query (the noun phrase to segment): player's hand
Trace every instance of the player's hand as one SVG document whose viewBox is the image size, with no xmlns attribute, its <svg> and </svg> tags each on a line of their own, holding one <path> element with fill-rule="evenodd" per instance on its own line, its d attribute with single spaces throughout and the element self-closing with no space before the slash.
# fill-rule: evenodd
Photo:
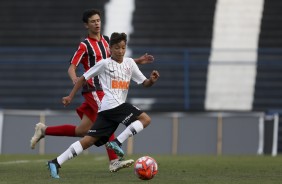
<svg viewBox="0 0 282 184">
<path fill-rule="evenodd" d="M 72 99 L 68 96 L 62 98 L 62 103 L 63 103 L 65 107 L 69 105 L 70 104 Z"/>
<path fill-rule="evenodd" d="M 139 58 L 139 60 L 138 64 L 145 64 L 152 63 L 154 61 L 154 57 L 152 55 L 148 55 L 147 53 L 145 54 Z"/>
<path fill-rule="evenodd" d="M 158 71 L 157 70 L 153 70 L 151 73 L 150 77 L 150 81 L 154 83 L 157 81 L 160 76 Z"/>
</svg>

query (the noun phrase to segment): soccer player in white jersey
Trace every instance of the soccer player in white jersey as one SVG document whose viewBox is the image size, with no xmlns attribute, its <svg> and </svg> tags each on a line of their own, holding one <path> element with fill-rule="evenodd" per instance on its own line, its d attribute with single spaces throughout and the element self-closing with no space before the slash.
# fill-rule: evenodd
<svg viewBox="0 0 282 184">
<path fill-rule="evenodd" d="M 132 58 L 123 58 L 126 51 L 127 37 L 125 33 L 112 33 L 110 40 L 110 46 L 111 58 L 103 59 L 81 76 L 73 88 L 69 96 L 63 97 L 62 102 L 65 106 L 69 105 L 77 92 L 83 85 L 83 83 L 91 77 L 98 76 L 105 95 L 102 100 L 98 113 L 98 118 L 86 135 L 80 140 L 72 144 L 68 149 L 55 159 L 47 162 L 51 177 L 55 178 L 59 178 L 58 171 L 62 164 L 68 160 L 82 153 L 86 149 L 93 145 L 100 146 L 106 144 L 110 137 L 121 123 L 128 127 L 117 137 L 117 140 L 108 143 L 107 146 L 115 151 L 121 158 L 124 154 L 119 145 L 130 136 L 134 135 L 142 130 L 150 124 L 151 120 L 147 114 L 134 106 L 125 102 L 127 95 L 131 78 L 136 84 L 141 84 L 145 87 L 150 87 L 158 80 L 159 74 L 157 70 L 152 71 L 149 80 L 144 76 Z"/>
</svg>

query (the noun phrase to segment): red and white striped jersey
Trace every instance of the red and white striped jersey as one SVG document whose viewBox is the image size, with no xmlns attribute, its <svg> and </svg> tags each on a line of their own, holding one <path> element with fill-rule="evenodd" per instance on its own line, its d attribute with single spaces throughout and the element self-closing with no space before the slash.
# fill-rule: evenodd
<svg viewBox="0 0 282 184">
<path fill-rule="evenodd" d="M 79 46 L 77 50 L 74 54 L 70 62 L 70 63 L 75 65 L 76 67 L 80 64 L 82 64 L 84 68 L 85 72 L 89 70 L 92 67 L 98 62 L 103 59 L 110 57 L 109 46 L 109 37 L 102 35 L 100 41 L 89 37 L 87 37 L 84 41 L 80 42 Z M 98 77 L 94 77 L 87 80 L 87 85 L 84 86 L 82 92 L 89 92 L 97 90 L 102 90 Z"/>
<path fill-rule="evenodd" d="M 122 63 L 119 63 L 109 58 L 102 60 L 92 67 L 83 75 L 85 78 L 87 80 L 93 77 L 98 76 L 104 92 L 105 96 L 103 97 L 99 112 L 102 111 L 114 108 L 120 105 L 126 101 L 126 100 L 131 79 L 138 84 L 142 83 L 147 79 L 139 69 L 137 65 L 132 58 L 124 58 Z"/>
</svg>

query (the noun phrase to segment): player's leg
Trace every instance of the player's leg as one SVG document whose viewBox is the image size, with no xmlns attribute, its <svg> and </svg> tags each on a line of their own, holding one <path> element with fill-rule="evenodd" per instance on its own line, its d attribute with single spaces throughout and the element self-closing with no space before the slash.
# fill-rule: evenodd
<svg viewBox="0 0 282 184">
<path fill-rule="evenodd" d="M 105 145 L 109 148 L 114 150 L 118 155 L 122 157 L 121 147 L 122 143 L 130 137 L 140 132 L 150 124 L 151 120 L 151 119 L 146 113 L 141 111 L 135 107 L 133 106 L 127 105 L 126 109 L 127 113 L 129 112 L 133 114 L 133 116 L 130 116 L 129 120 L 128 118 L 129 116 L 124 117 L 128 119 L 128 123 L 126 123 L 127 127 L 114 141 L 110 141 Z M 136 117 L 137 115 L 137 119 Z"/>
<path fill-rule="evenodd" d="M 40 123 L 37 123 L 35 127 L 35 131 L 33 136 L 30 141 L 30 145 L 31 149 L 34 149 L 37 142 L 45 136 L 45 133 L 46 127 L 43 123 L 39 122 Z"/>
<path fill-rule="evenodd" d="M 133 165 L 134 164 L 134 160 L 132 159 L 125 160 L 121 159 L 120 160 L 114 150 L 110 149 L 105 146 L 107 151 L 110 162 L 109 165 L 109 171 L 112 172 L 116 172 L 120 170 L 120 169 L 127 168 Z M 115 137 L 113 133 L 111 137 L 110 137 L 109 141 L 113 141 L 115 138 Z"/>
<path fill-rule="evenodd" d="M 121 147 L 122 143 L 130 137 L 140 132 L 149 125 L 151 120 L 149 116 L 145 113 L 143 112 L 138 118 L 138 120 L 136 120 L 129 125 L 114 141 L 109 141 L 106 145 L 107 147 L 112 149 L 116 151 L 117 154 L 121 153 L 120 152 L 118 147 Z"/>
<path fill-rule="evenodd" d="M 84 103 L 83 103 L 76 109 L 79 116 L 80 116 L 81 120 L 80 124 L 77 126 L 69 124 L 60 125 L 56 126 L 47 126 L 44 124 L 40 122 L 36 124 L 35 128 L 35 132 L 33 136 L 30 141 L 30 145 L 32 149 L 34 149 L 37 142 L 38 142 L 43 138 L 46 136 L 60 136 L 79 137 L 83 137 L 87 132 L 90 128 L 92 124 L 92 122 L 86 115 L 85 117 L 83 112 L 90 108 L 89 107 L 85 101 Z"/>
<path fill-rule="evenodd" d="M 134 160 L 130 159 L 131 160 L 120 160 L 114 150 L 113 150 L 109 148 L 105 147 L 106 149 L 109 161 L 109 168 L 110 172 L 116 172 L 123 168 L 127 168 L 134 164 Z M 91 127 L 86 126 L 93 123 L 85 123 L 85 121 L 82 121 L 82 123 L 78 126 L 77 127 L 78 131 L 83 134 L 87 134 L 88 131 Z M 115 139 L 115 137 L 113 133 L 108 140 L 111 141 Z M 80 129 L 79 129 L 82 125 L 86 125 Z M 88 118 L 84 118 L 90 120 L 90 122 L 93 122 Z M 86 115 L 83 116 L 87 117 Z M 79 134 L 79 132 L 76 133 Z M 96 117 L 95 118 L 96 120 Z"/>
<path fill-rule="evenodd" d="M 83 96 L 84 97 L 88 104 L 89 108 L 85 110 L 84 111 L 84 112 L 92 121 L 95 125 L 95 122 L 97 117 L 98 107 L 104 95 L 104 92 L 102 91 L 95 91 L 93 92 Z M 112 172 L 116 172 L 123 168 L 127 168 L 134 164 L 134 160 L 131 159 L 127 160 L 120 160 L 114 150 L 113 150 L 106 147 L 105 146 L 109 160 L 109 171 Z M 115 139 L 115 135 L 113 134 L 112 134 L 109 139 L 109 141 L 113 141 Z"/>
<path fill-rule="evenodd" d="M 76 143 L 71 144 L 69 148 L 64 152 L 56 158 L 47 162 L 47 165 L 50 172 L 51 177 L 55 178 L 59 178 L 58 172 L 59 174 L 59 168 L 61 168 L 62 164 L 68 160 L 69 160 L 79 155 L 86 149 L 93 145 L 99 138 L 90 136 L 85 136 L 79 141 L 74 142 Z"/>
<path fill-rule="evenodd" d="M 88 95 L 84 95 L 85 98 L 87 102 L 89 108 L 85 110 L 84 111 L 85 114 L 91 119 L 93 123 L 95 123 L 97 118 L 98 112 L 98 107 L 100 103 L 101 105 L 101 101 L 104 95 L 104 92 L 102 91 L 95 91 L 91 93 L 88 93 Z M 106 148 L 106 149 L 110 163 L 111 165 L 111 161 L 117 160 L 118 158 L 118 157 L 114 151 Z M 114 134 L 108 139 L 112 140 L 116 139 L 115 138 Z"/>
<path fill-rule="evenodd" d="M 62 164 L 68 160 L 73 158 L 78 155 L 82 153 L 82 151 L 88 148 L 94 144 L 97 146 L 100 146 L 106 143 L 109 138 L 113 133 L 116 129 L 118 125 L 117 123 L 115 124 L 108 121 L 106 121 L 106 119 L 103 115 L 99 115 L 96 122 L 93 124 L 87 135 L 80 140 L 72 144 L 66 151 L 56 158 L 52 160 L 47 162 L 48 167 L 52 178 L 59 178 L 58 171 Z"/>
<path fill-rule="evenodd" d="M 97 128 L 94 124 L 91 129 L 95 130 L 95 131 L 91 131 L 91 133 L 92 135 L 87 135 L 83 137 L 80 141 L 77 141 L 71 145 L 70 146 L 68 149 L 59 156 L 56 158 L 52 160 L 47 162 L 47 165 L 50 172 L 51 177 L 55 178 L 59 178 L 58 172 L 59 174 L 59 169 L 63 163 L 72 158 L 82 153 L 82 151 L 88 148 L 96 142 L 99 138 L 95 136 L 96 131 Z M 101 125 L 103 119 L 102 118 L 100 123 Z M 98 126 L 99 124 L 99 123 L 97 124 Z M 95 133 L 93 134 L 92 132 L 93 132 Z M 103 135 L 102 133 L 101 136 Z"/>
<path fill-rule="evenodd" d="M 41 139 L 46 136 L 61 136 L 78 137 L 82 137 L 87 134 L 87 132 L 91 127 L 93 123 L 96 119 L 98 110 L 98 106 L 97 103 L 101 103 L 99 101 L 103 96 L 103 92 L 99 92 L 99 94 L 95 92 L 91 92 L 83 94 L 85 101 L 76 109 L 77 113 L 81 119 L 81 123 L 77 126 L 69 124 L 60 125 L 56 126 L 47 126 L 42 123 L 39 122 L 35 127 L 35 132 L 33 137 L 31 138 L 30 143 L 31 148 L 34 149 L 37 142 Z M 94 100 L 94 98 L 96 99 L 98 100 Z"/>
<path fill-rule="evenodd" d="M 30 144 L 31 142 L 31 148 L 34 149 L 37 142 L 39 142 L 39 140 L 46 136 L 60 136 L 79 137 L 83 137 L 91 127 L 92 123 L 92 121 L 85 115 L 83 115 L 82 119 L 79 125 L 77 126 L 72 125 L 68 124 L 56 126 L 47 126 L 42 123 L 39 122 L 35 127 L 35 131 L 34 135 L 31 139 Z"/>
<path fill-rule="evenodd" d="M 70 126 L 66 125 L 58 126 L 54 126 L 46 127 L 44 124 L 40 123 L 37 124 L 35 129 L 35 133 L 31 140 L 31 148 L 34 149 L 37 142 L 46 135 L 65 136 L 81 137 L 87 134 L 87 131 L 91 128 L 92 122 L 88 117 L 87 115 L 83 114 L 82 120 L 80 124 L 72 129 L 71 124 Z M 104 147 L 106 148 L 106 149 L 109 160 L 109 168 L 110 172 L 116 172 L 122 168 L 130 167 L 133 163 L 133 160 L 119 160 L 118 156 L 112 149 Z M 74 130 L 75 134 L 70 134 L 66 133 L 71 130 L 70 129 Z M 111 141 L 115 139 L 114 133 L 110 138 L 109 141 Z M 95 118 L 96 120 L 96 115 Z"/>
<path fill-rule="evenodd" d="M 151 120 L 151 118 L 144 112 L 139 116 L 138 116 L 137 120 L 136 120 L 129 125 L 116 139 L 120 145 L 126 140 L 130 137 L 140 132 L 150 124 Z"/>
</svg>

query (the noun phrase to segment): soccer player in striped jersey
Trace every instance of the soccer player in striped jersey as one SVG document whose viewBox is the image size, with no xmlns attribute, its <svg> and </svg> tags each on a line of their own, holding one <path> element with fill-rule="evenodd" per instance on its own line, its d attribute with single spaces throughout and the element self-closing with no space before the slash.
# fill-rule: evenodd
<svg viewBox="0 0 282 184">
<path fill-rule="evenodd" d="M 88 79 L 86 83 L 83 87 L 82 94 L 84 96 L 85 100 L 80 107 L 77 108 L 77 112 L 81 120 L 80 124 L 76 126 L 75 125 L 67 124 L 56 126 L 47 126 L 40 122 L 35 126 L 35 131 L 34 135 L 31 139 L 31 148 L 34 149 L 36 144 L 39 140 L 45 136 L 59 136 L 82 137 L 85 135 L 95 121 L 97 116 L 98 109 L 101 103 L 104 93 L 101 87 L 98 77 L 94 77 Z M 84 11 L 82 19 L 86 28 L 88 31 L 88 36 L 85 40 L 80 43 L 78 48 L 71 59 L 69 68 L 68 73 L 74 85 L 78 79 L 76 71 L 79 64 L 83 65 L 85 72 L 89 70 L 93 66 L 101 60 L 110 57 L 109 46 L 109 38 L 101 34 L 101 24 L 100 11 L 93 9 Z M 122 168 L 131 166 L 134 161 L 132 160 L 119 160 L 118 157 L 113 150 L 107 149 L 108 156 L 110 161 L 109 168 L 110 172 L 115 172 Z M 136 63 L 143 64 L 149 63 L 154 60 L 153 56 L 146 54 L 135 60 Z M 115 138 L 114 134 L 110 138 L 111 141 Z"/>
<path fill-rule="evenodd" d="M 99 79 L 105 94 L 99 107 L 98 116 L 96 121 L 88 132 L 86 136 L 72 144 L 68 149 L 56 158 L 47 162 L 51 177 L 55 178 L 59 178 L 58 172 L 64 162 L 82 153 L 86 149 L 93 145 L 100 146 L 108 142 L 109 138 L 116 130 L 120 123 L 124 124 L 127 128 L 122 132 L 124 138 L 126 139 L 130 136 L 137 134 L 150 124 L 151 120 L 149 116 L 144 112 L 136 107 L 126 102 L 128 92 L 131 79 L 138 84 L 141 84 L 145 87 L 150 87 L 159 79 L 159 73 L 155 70 L 151 72 L 149 80 L 146 78 L 139 69 L 137 65 L 132 58 L 123 58 L 126 50 L 127 37 L 125 33 L 112 33 L 110 40 L 110 50 L 112 54 L 110 58 L 104 59 L 99 62 L 80 77 L 70 93 L 69 96 L 63 97 L 62 101 L 65 106 L 69 105 L 74 97 L 77 91 L 82 87 L 84 82 L 93 77 L 98 77 Z"/>
</svg>

